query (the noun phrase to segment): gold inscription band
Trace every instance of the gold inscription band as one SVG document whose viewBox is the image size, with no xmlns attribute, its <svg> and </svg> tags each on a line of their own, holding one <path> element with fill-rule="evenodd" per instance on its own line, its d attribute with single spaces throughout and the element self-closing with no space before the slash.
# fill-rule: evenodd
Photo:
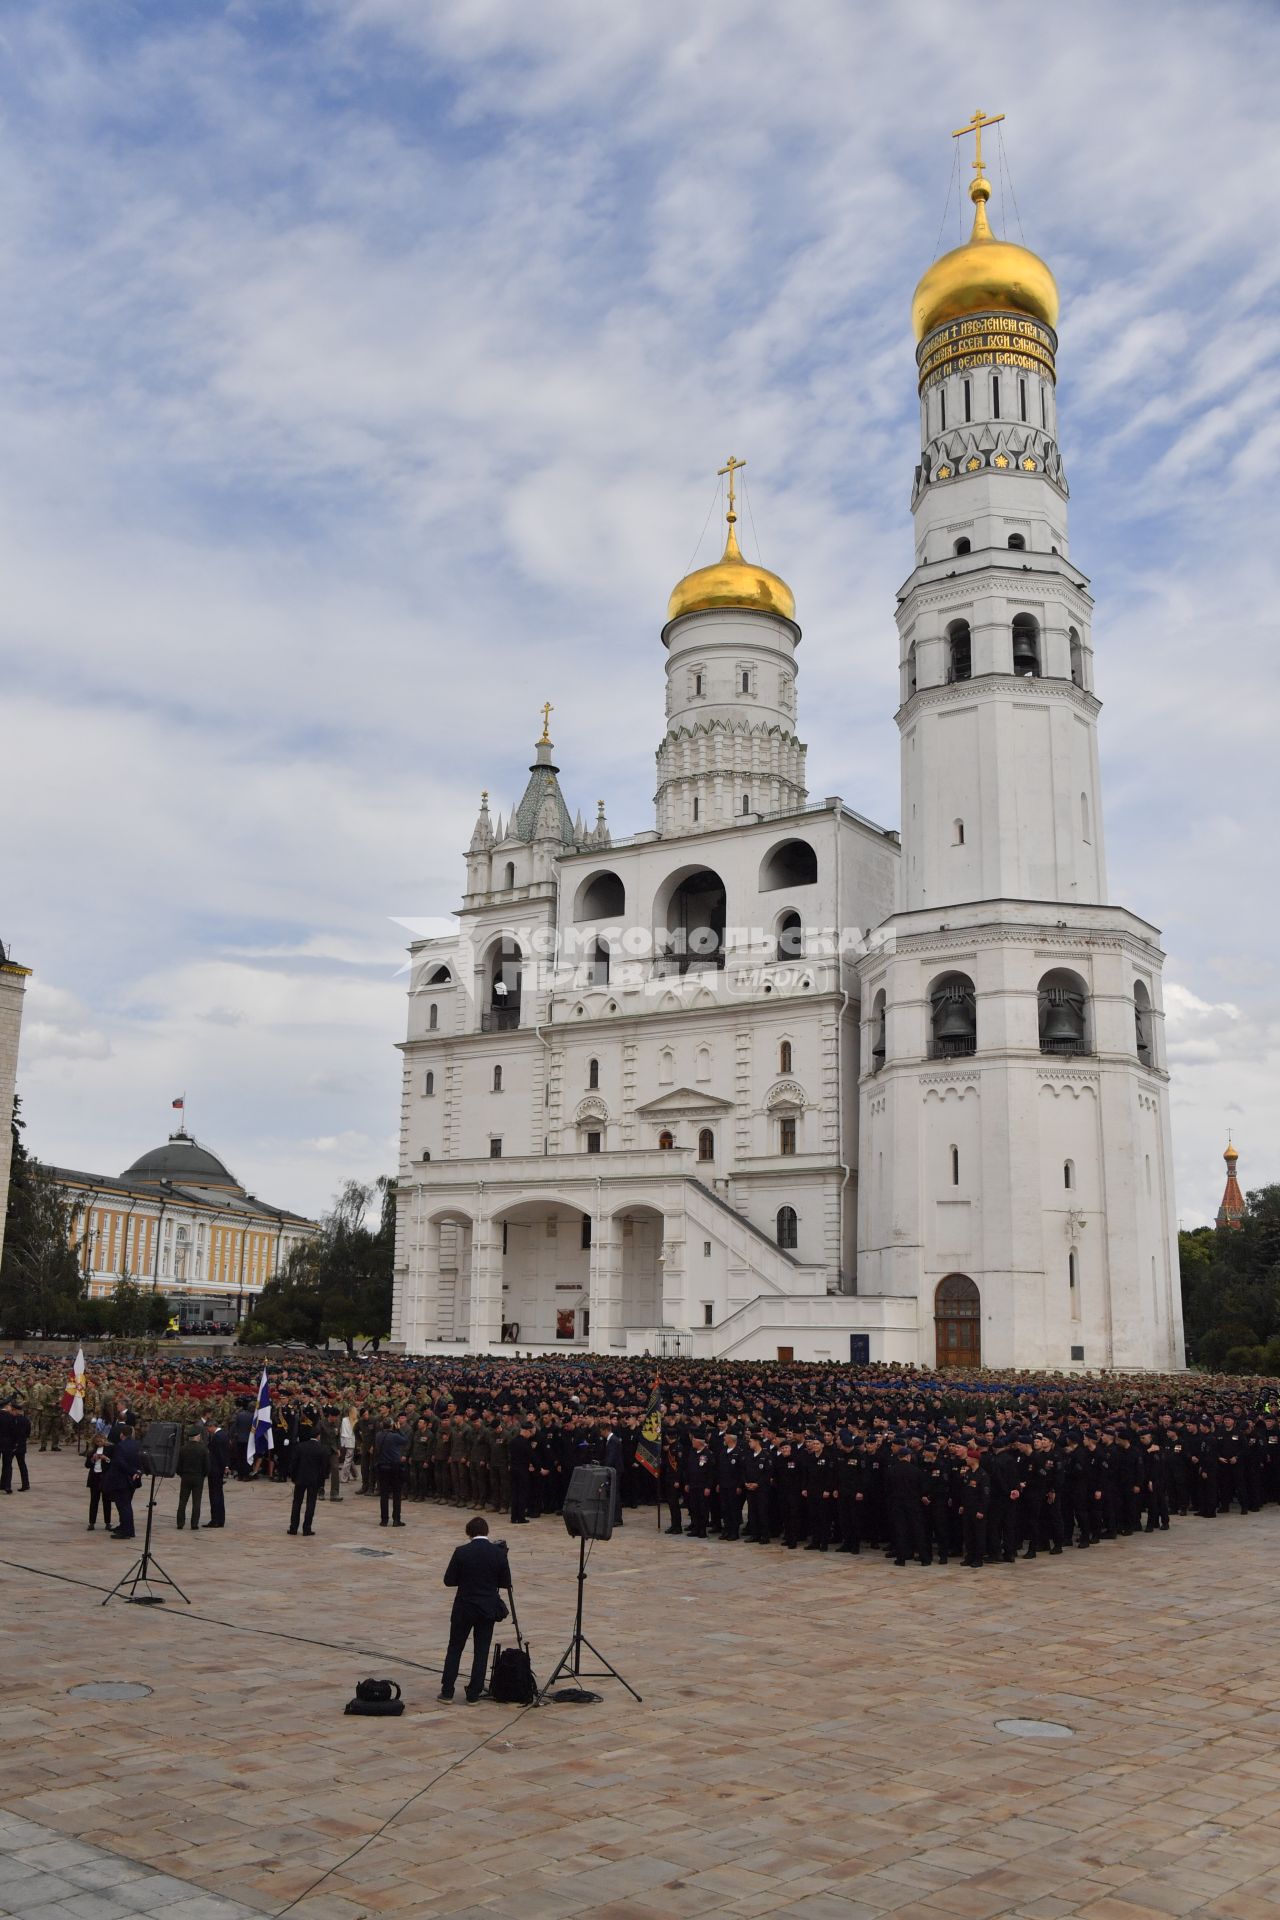
<svg viewBox="0 0 1280 1920">
<path fill-rule="evenodd" d="M 982 367 L 1006 367 L 1029 372 L 1056 384 L 1056 338 L 1050 329 L 1031 319 L 1000 313 L 952 322 L 933 331 L 918 348 L 919 388 L 921 393 L 951 375 Z"/>
</svg>

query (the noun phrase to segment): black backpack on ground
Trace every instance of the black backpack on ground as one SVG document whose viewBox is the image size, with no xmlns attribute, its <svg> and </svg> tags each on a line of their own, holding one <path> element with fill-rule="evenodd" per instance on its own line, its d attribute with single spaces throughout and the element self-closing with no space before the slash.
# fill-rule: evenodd
<svg viewBox="0 0 1280 1920">
<path fill-rule="evenodd" d="M 495 1649 L 492 1665 L 489 1690 L 491 1699 L 498 1703 L 532 1705 L 538 1692 L 528 1651 L 522 1644 L 512 1647 Z"/>
</svg>

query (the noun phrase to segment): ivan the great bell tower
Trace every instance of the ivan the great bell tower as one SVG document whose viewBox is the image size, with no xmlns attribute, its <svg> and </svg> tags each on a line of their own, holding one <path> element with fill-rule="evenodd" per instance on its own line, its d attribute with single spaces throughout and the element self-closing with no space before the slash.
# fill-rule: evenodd
<svg viewBox="0 0 1280 1920">
<path fill-rule="evenodd" d="M 995 121 L 980 113 L 959 133 L 975 135 L 972 235 L 926 271 L 913 296 L 922 440 L 913 494 L 915 565 L 898 596 L 902 821 L 901 897 L 879 948 L 863 961 L 858 1290 L 864 1294 L 915 1295 L 922 1363 L 1041 1367 L 1180 1367 L 1183 1357 L 1158 930 L 1108 900 L 1098 756 L 1092 617 L 1087 578 L 1069 558 L 1067 493 L 1056 414 L 1058 287 L 1039 256 L 992 233 L 980 138 Z"/>
</svg>

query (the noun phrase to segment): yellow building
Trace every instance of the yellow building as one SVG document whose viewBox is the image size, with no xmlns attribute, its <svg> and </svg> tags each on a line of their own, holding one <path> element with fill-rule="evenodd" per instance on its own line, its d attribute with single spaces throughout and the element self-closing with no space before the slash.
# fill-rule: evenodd
<svg viewBox="0 0 1280 1920">
<path fill-rule="evenodd" d="M 292 1249 L 316 1233 L 318 1223 L 250 1195 L 220 1159 L 181 1128 L 164 1145 L 143 1154 L 117 1178 L 62 1168 L 49 1170 L 66 1191 L 72 1211 L 72 1234 L 93 1298 L 108 1295 L 123 1276 L 154 1287 L 171 1301 L 183 1327 L 210 1321 L 220 1325 L 237 1323 L 250 1309 L 268 1279 L 282 1269 Z"/>
</svg>

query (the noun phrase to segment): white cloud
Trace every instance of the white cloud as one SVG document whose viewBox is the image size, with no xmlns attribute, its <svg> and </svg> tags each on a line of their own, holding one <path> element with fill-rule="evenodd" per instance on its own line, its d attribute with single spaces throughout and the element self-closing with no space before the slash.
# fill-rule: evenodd
<svg viewBox="0 0 1280 1920">
<path fill-rule="evenodd" d="M 730 17 L 675 4 L 603 11 L 588 0 L 315 0 L 283 59 L 270 9 L 153 22 L 53 1 L 11 22 L 0 137 L 0 344 L 11 375 L 0 395 L 0 541 L 7 788 L 25 797 L 29 826 L 8 839 L 4 939 L 79 1009 L 31 1001 L 22 1068 L 35 1150 L 112 1171 L 153 1141 L 183 1085 L 193 1121 L 268 1198 L 321 1206 L 333 1186 L 307 1142 L 352 1138 L 353 1173 L 383 1170 L 398 1101 L 405 926 L 448 931 L 480 787 L 507 811 L 547 697 L 571 806 L 605 797 L 615 833 L 647 826 L 662 705 L 661 617 L 729 447 L 749 458 L 750 507 L 766 557 L 795 585 L 804 629 L 799 694 L 813 786 L 891 824 L 897 815 L 893 593 L 908 569 L 916 407 L 906 305 L 935 242 L 960 100 L 1001 108 L 1027 240 L 1051 258 L 1063 286 L 1062 417 L 1075 557 L 1094 578 L 1112 894 L 1162 924 L 1188 1002 L 1169 1001 L 1185 1196 L 1216 1180 L 1222 1103 L 1244 1105 L 1239 1134 L 1260 1179 L 1280 1155 L 1280 1116 L 1267 1093 L 1275 988 L 1275 889 L 1258 881 L 1275 804 L 1276 588 L 1269 459 L 1276 427 L 1273 214 L 1280 31 L 1271 10 L 1082 0 L 1065 38 L 1055 17 L 1000 1 L 988 30 L 965 39 L 942 0 L 889 10 L 828 0 L 785 10 L 748 0 Z M 1232 101 L 1231 131 L 1207 166 L 1192 127 L 1206 97 Z"/>
</svg>

